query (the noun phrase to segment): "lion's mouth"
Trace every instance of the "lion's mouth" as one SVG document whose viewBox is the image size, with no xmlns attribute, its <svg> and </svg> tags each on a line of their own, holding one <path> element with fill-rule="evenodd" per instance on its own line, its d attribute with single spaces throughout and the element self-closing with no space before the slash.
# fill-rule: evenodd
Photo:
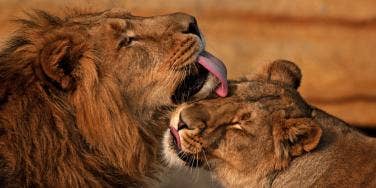
<svg viewBox="0 0 376 188">
<path fill-rule="evenodd" d="M 189 100 L 202 89 L 209 75 L 209 71 L 199 64 L 196 64 L 195 67 L 196 71 L 188 71 L 191 73 L 187 76 L 186 76 L 184 80 L 179 84 L 171 98 L 174 103 L 178 104 Z"/>
<path fill-rule="evenodd" d="M 187 101 L 191 99 L 195 96 L 200 99 L 206 97 L 214 90 L 219 97 L 224 97 L 228 94 L 227 71 L 225 65 L 218 59 L 216 57 L 205 51 L 199 55 L 195 64 L 187 66 L 189 74 L 185 78 L 177 87 L 174 93 L 171 98 L 173 102 L 177 104 Z M 191 69 L 194 65 L 193 70 Z"/>
</svg>

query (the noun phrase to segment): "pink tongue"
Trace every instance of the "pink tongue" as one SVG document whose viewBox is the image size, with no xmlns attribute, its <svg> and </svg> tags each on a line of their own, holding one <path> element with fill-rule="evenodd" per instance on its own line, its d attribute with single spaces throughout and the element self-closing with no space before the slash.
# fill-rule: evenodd
<svg viewBox="0 0 376 188">
<path fill-rule="evenodd" d="M 214 56 L 208 52 L 204 51 L 206 52 L 201 53 L 198 58 L 198 63 L 205 67 L 208 71 L 212 73 L 216 78 L 220 80 L 221 84 L 216 90 L 217 95 L 221 97 L 223 97 L 227 96 L 228 92 L 227 73 L 226 66 L 218 59 Z"/>
<path fill-rule="evenodd" d="M 179 133 L 178 133 L 177 129 L 173 128 L 175 127 L 170 126 L 169 129 L 170 127 L 170 132 L 173 136 L 175 141 L 178 148 L 181 149 L 181 145 Z"/>
</svg>

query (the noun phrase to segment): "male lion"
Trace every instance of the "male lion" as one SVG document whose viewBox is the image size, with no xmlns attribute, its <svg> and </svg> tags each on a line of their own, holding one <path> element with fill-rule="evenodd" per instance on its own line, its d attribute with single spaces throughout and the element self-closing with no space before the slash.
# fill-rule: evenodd
<svg viewBox="0 0 376 188">
<path fill-rule="evenodd" d="M 302 99 L 297 90 L 301 80 L 301 74 L 299 68 L 293 63 L 280 60 L 272 63 L 261 72 L 249 80 L 230 85 L 230 97 L 222 99 L 214 99 L 183 105 L 174 112 L 171 121 L 171 130 L 166 132 L 164 142 L 164 151 L 166 159 L 172 165 L 202 166 L 211 171 L 218 180 L 226 187 L 376 187 L 376 139 L 363 135 L 340 120 L 324 112 L 309 105 Z"/>
<path fill-rule="evenodd" d="M 216 91 L 218 95 L 223 96 L 227 94 L 225 67 L 219 60 L 204 50 L 204 44 L 194 17 L 181 13 L 150 17 L 138 17 L 121 10 L 110 10 L 101 12 L 87 13 L 74 13 L 62 18 L 40 11 L 30 14 L 30 18 L 18 20 L 21 27 L 0 54 L 0 187 L 92 187 L 145 186 L 150 178 L 154 178 L 158 167 L 159 142 L 168 121 L 164 114 L 176 104 L 190 100 L 204 98 L 220 84 Z"/>
</svg>

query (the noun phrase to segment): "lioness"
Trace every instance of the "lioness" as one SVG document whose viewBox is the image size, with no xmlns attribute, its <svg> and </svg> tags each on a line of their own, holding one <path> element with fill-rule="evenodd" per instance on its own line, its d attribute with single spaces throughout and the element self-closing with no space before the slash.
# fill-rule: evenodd
<svg viewBox="0 0 376 188">
<path fill-rule="evenodd" d="M 227 98 L 202 101 L 183 105 L 177 109 L 171 119 L 170 131 L 166 132 L 164 142 L 164 154 L 167 161 L 172 165 L 201 166 L 211 171 L 218 180 L 226 187 L 376 187 L 376 139 L 363 135 L 349 126 L 344 122 L 318 109 L 307 104 L 297 91 L 301 80 L 301 73 L 299 68 L 291 62 L 280 60 L 272 63 L 249 80 L 235 83 L 230 86 L 231 96 Z"/>
<path fill-rule="evenodd" d="M 205 42 L 194 17 L 181 13 L 149 17 L 134 16 L 123 10 L 108 10 L 97 12 L 89 12 L 73 11 L 65 16 L 59 17 L 40 10 L 30 13 L 28 18 L 16 20 L 21 26 L 0 52 L 0 187 L 113 187 L 146 186 L 159 170 L 159 143 L 169 120 L 165 114 L 177 104 L 186 101 L 204 98 L 215 90 L 219 96 L 225 96 L 227 91 L 225 66 L 216 58 L 205 50 Z"/>
</svg>

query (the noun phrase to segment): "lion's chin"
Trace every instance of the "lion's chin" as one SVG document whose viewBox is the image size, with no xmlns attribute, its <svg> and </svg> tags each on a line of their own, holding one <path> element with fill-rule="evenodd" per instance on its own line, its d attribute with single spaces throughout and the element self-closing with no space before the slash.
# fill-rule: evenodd
<svg viewBox="0 0 376 188">
<path fill-rule="evenodd" d="M 172 100 L 175 104 L 179 104 L 187 101 L 191 101 L 203 99 L 207 98 L 209 95 L 213 94 L 220 84 L 220 82 L 215 76 L 204 69 L 201 69 L 197 75 L 189 76 L 180 84 L 174 93 L 171 98 Z"/>
<path fill-rule="evenodd" d="M 206 81 L 198 92 L 193 96 L 192 95 L 192 100 L 197 100 L 207 98 L 209 95 L 213 93 L 213 91 L 217 88 L 220 83 L 220 82 L 216 77 L 211 74 L 209 74 Z"/>
<path fill-rule="evenodd" d="M 194 98 L 198 98 L 202 99 L 208 96 L 214 89 L 217 86 L 218 82 L 212 74 L 200 64 L 197 63 L 189 66 L 195 66 L 195 71 L 188 71 L 192 73 L 188 75 L 187 75 L 183 81 L 178 85 L 174 93 L 171 97 L 172 101 L 176 104 L 179 104 L 184 102 L 193 100 Z"/>
</svg>

